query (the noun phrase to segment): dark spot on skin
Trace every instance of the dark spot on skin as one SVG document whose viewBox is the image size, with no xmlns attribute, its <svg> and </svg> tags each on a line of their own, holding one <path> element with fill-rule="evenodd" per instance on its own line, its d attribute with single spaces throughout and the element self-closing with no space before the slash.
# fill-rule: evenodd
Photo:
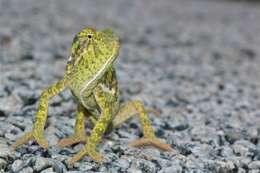
<svg viewBox="0 0 260 173">
<path fill-rule="evenodd" d="M 89 47 L 88 46 L 88 41 L 86 39 L 83 43 L 82 41 L 81 48 L 80 50 L 79 48 L 79 52 L 82 53 L 84 52 L 85 48 Z"/>
</svg>

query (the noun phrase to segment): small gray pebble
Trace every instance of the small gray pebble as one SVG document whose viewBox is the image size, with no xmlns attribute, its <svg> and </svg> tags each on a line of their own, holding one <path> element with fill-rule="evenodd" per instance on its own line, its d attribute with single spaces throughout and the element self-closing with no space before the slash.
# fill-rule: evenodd
<svg viewBox="0 0 260 173">
<path fill-rule="evenodd" d="M 6 144 L 4 144 L 0 143 L 0 157 L 4 158 L 8 158 L 7 157 L 12 155 L 10 149 L 10 147 Z M 1 141 L 1 137 L 0 139 Z"/>
<path fill-rule="evenodd" d="M 249 157 L 253 155 L 254 155 L 253 151 L 256 150 L 256 146 L 252 143 L 248 141 L 244 140 L 239 140 L 235 142 L 232 146 L 234 153 L 241 156 L 249 156 Z"/>
<path fill-rule="evenodd" d="M 37 171 L 40 171 L 48 167 L 49 165 L 50 167 L 49 162 L 47 158 L 37 157 L 35 161 L 34 169 Z"/>
<path fill-rule="evenodd" d="M 157 173 L 182 173 L 182 171 L 183 171 L 181 166 L 179 165 L 173 165 L 175 166 L 165 167 L 167 168 L 163 168 Z"/>
<path fill-rule="evenodd" d="M 66 167 L 61 161 L 49 158 L 37 157 L 35 161 L 34 168 L 37 171 L 41 171 L 49 167 L 53 167 L 52 168 L 55 172 L 62 173 L 67 170 Z"/>
<path fill-rule="evenodd" d="M 249 172 L 247 173 L 260 173 L 260 170 L 258 169 L 252 169 L 254 170 L 249 170 Z"/>
<path fill-rule="evenodd" d="M 18 173 L 33 173 L 33 169 L 31 167 L 27 167 L 23 169 Z"/>
<path fill-rule="evenodd" d="M 49 168 L 42 170 L 41 173 L 55 173 L 53 169 L 54 168 Z"/>
<path fill-rule="evenodd" d="M 11 168 L 13 172 L 17 172 L 23 168 L 23 161 L 21 160 L 15 160 L 12 165 Z"/>
<path fill-rule="evenodd" d="M 129 163 L 129 159 L 128 161 L 126 157 L 125 159 L 121 159 L 117 160 L 116 165 L 117 165 L 122 168 L 127 169 L 128 168 L 130 164 Z"/>
<path fill-rule="evenodd" d="M 234 155 L 233 151 L 230 147 L 226 146 L 224 146 L 220 148 L 221 154 L 220 152 L 221 156 L 226 157 L 224 158 L 230 157 Z"/>
<path fill-rule="evenodd" d="M 127 91 L 130 95 L 132 95 L 140 93 L 140 92 L 142 89 L 142 83 L 137 82 L 139 83 L 135 82 L 135 83 L 132 82 L 127 85 L 129 85 Z"/>
<path fill-rule="evenodd" d="M 207 160 L 206 162 L 208 166 L 207 166 L 209 170 L 212 170 L 216 172 L 227 173 L 231 172 L 235 169 L 235 165 L 230 161 L 221 161 Z"/>
<path fill-rule="evenodd" d="M 246 171 L 242 168 L 238 168 L 238 173 L 246 173 Z"/>
<path fill-rule="evenodd" d="M 7 164 L 7 163 L 4 159 L 0 158 L 0 170 L 5 169 Z"/>
<path fill-rule="evenodd" d="M 250 163 L 249 163 L 248 167 L 251 169 L 256 169 L 260 170 L 260 161 L 254 161 Z"/>
<path fill-rule="evenodd" d="M 78 167 L 80 171 L 87 171 L 91 170 L 94 166 L 90 163 L 83 162 L 85 163 L 79 165 L 81 166 Z"/>
</svg>

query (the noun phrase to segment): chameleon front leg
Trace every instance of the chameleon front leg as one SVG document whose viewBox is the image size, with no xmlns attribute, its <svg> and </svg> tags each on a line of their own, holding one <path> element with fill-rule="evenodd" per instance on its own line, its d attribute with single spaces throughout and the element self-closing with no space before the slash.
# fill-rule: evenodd
<svg viewBox="0 0 260 173">
<path fill-rule="evenodd" d="M 89 113 L 88 112 L 84 110 L 86 109 L 80 104 L 79 103 L 77 110 L 76 123 L 75 121 L 74 135 L 70 137 L 63 139 L 59 141 L 58 145 L 62 148 L 69 145 L 76 144 L 74 143 L 86 142 L 87 138 L 87 136 L 85 134 L 85 116 L 89 116 L 85 114 Z"/>
<path fill-rule="evenodd" d="M 154 133 L 154 131 L 151 125 L 151 123 L 147 115 L 147 111 L 145 109 L 143 105 L 140 101 L 130 101 L 121 107 L 118 113 L 112 123 L 114 127 L 118 127 L 120 125 L 125 121 L 129 119 L 131 116 L 138 115 L 141 123 L 144 135 L 144 137 L 140 139 L 130 143 L 130 146 L 136 147 L 143 146 L 151 145 L 156 147 L 162 150 L 167 151 L 172 151 L 172 149 L 170 145 L 160 142 L 156 137 Z"/>
<path fill-rule="evenodd" d="M 41 96 L 40 96 L 38 112 L 37 111 L 35 122 L 32 131 L 27 133 L 21 137 L 11 146 L 13 149 L 14 150 L 19 146 L 29 141 L 30 140 L 34 139 L 41 147 L 46 148 L 48 147 L 48 142 L 44 137 L 44 127 L 47 119 L 48 105 L 48 100 L 59 93 L 64 89 L 65 89 L 65 79 L 62 79 L 42 92 Z"/>
<path fill-rule="evenodd" d="M 104 160 L 104 158 L 101 154 L 96 151 L 96 147 L 99 142 L 101 141 L 102 137 L 106 130 L 109 123 L 111 122 L 112 118 L 110 105 L 106 98 L 106 94 L 102 89 L 101 87 L 97 86 L 97 87 L 94 92 L 95 98 L 101 110 L 101 115 L 100 117 L 96 122 L 91 134 L 87 140 L 87 143 L 83 149 L 68 161 L 69 164 L 73 164 L 78 161 L 83 157 L 86 155 L 90 156 L 93 160 L 100 163 Z"/>
</svg>

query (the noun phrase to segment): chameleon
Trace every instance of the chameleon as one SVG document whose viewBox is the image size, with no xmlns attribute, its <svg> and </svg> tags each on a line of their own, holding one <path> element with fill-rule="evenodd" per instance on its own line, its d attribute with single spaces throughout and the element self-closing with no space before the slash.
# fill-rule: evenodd
<svg viewBox="0 0 260 173">
<path fill-rule="evenodd" d="M 144 136 L 128 144 L 133 147 L 153 146 L 164 151 L 172 151 L 171 145 L 161 142 L 156 136 L 147 115 L 148 111 L 139 100 L 135 100 L 124 103 L 120 103 L 119 98 L 119 91 L 116 71 L 113 65 L 118 56 L 120 47 L 119 37 L 110 29 L 104 29 L 99 31 L 93 28 L 84 28 L 73 39 L 69 58 L 66 65 L 66 69 L 63 78 L 43 91 L 40 96 L 38 109 L 32 130 L 16 140 L 16 142 L 11 146 L 14 151 L 19 146 L 26 143 L 30 140 L 34 140 L 43 148 L 48 149 L 48 142 L 44 136 L 44 128 L 46 123 L 48 111 L 48 101 L 53 97 L 66 89 L 69 89 L 78 102 L 76 113 L 76 118 L 74 130 L 74 134 L 68 138 L 62 139 L 57 144 L 62 148 L 74 144 L 81 143 L 85 143 L 85 147 L 67 161 L 69 164 L 73 164 L 81 159 L 86 155 L 96 162 L 102 163 L 106 158 L 96 150 L 97 146 L 101 141 L 104 134 L 112 129 L 119 127 L 123 123 L 132 117 L 138 116 L 140 121 Z M 88 119 L 93 126 L 90 136 L 85 134 L 85 121 Z"/>
</svg>

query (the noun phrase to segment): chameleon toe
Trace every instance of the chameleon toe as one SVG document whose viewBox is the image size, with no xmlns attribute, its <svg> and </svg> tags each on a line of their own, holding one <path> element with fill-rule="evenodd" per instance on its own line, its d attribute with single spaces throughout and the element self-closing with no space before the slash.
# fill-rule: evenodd
<svg viewBox="0 0 260 173">
<path fill-rule="evenodd" d="M 83 149 L 80 151 L 69 160 L 68 163 L 70 165 L 72 165 L 80 160 L 85 156 L 88 155 L 90 158 L 91 156 L 91 159 L 98 163 L 102 163 L 104 160 L 103 154 L 102 156 L 100 153 L 99 153 L 95 151 L 88 151 L 87 149 Z"/>
<path fill-rule="evenodd" d="M 61 148 L 65 148 L 64 147 L 79 143 L 86 143 L 87 138 L 86 136 L 82 137 L 75 136 L 71 136 L 71 137 L 63 139 L 58 142 L 58 146 Z"/>
<path fill-rule="evenodd" d="M 85 150 L 81 150 L 80 152 L 75 155 L 70 159 L 69 159 L 68 163 L 69 165 L 73 165 L 74 163 L 78 161 L 87 154 L 87 151 Z"/>
<path fill-rule="evenodd" d="M 17 139 L 15 143 L 11 146 L 12 150 L 14 150 L 21 145 L 25 144 L 26 143 L 31 140 L 35 140 L 41 147 L 45 149 L 48 148 L 48 141 L 42 136 L 44 135 L 34 135 L 33 132 L 29 132 L 27 133 L 18 139 Z"/>
<path fill-rule="evenodd" d="M 129 143 L 129 146 L 134 147 L 152 146 L 153 146 L 161 150 L 166 151 L 173 151 L 172 147 L 168 144 L 165 144 L 161 142 L 157 139 L 149 138 L 143 138 L 139 139 Z"/>
<path fill-rule="evenodd" d="M 43 138 L 38 138 L 40 139 L 36 139 L 36 141 L 42 148 L 47 149 L 48 147 L 48 141 L 47 140 Z"/>
<path fill-rule="evenodd" d="M 18 148 L 19 146 L 24 144 L 28 142 L 28 141 L 33 139 L 33 137 L 32 132 L 29 132 L 27 133 L 21 137 L 17 139 L 15 143 L 11 145 L 12 150 L 16 150 L 17 146 Z"/>
</svg>

